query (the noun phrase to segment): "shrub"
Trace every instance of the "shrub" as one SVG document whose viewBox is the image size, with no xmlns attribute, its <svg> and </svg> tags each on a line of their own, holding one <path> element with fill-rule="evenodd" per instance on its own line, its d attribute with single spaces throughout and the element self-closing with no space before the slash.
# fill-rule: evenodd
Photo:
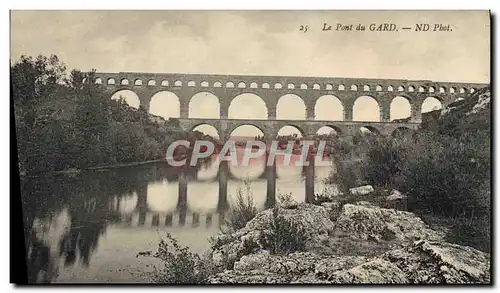
<svg viewBox="0 0 500 293">
<path fill-rule="evenodd" d="M 251 194 L 249 183 L 245 181 L 246 191 L 246 195 L 244 195 L 240 187 L 238 190 L 235 203 L 231 207 L 228 212 L 227 216 L 224 221 L 224 225 L 221 227 L 221 231 L 226 234 L 232 233 L 246 226 L 247 223 L 255 217 L 258 212 L 252 197 L 252 192 Z"/>
<path fill-rule="evenodd" d="M 272 254 L 286 255 L 293 252 L 304 251 L 307 239 L 308 239 L 304 228 L 290 220 L 288 220 L 279 213 L 280 207 L 274 207 L 272 211 L 272 218 L 270 224 L 270 229 L 261 233 L 260 245 Z"/>
<path fill-rule="evenodd" d="M 166 236 L 167 239 L 162 239 L 159 245 L 158 250 L 154 256 L 163 262 L 163 266 L 161 269 L 155 268 L 155 272 L 152 280 L 157 283 L 178 284 L 200 284 L 207 283 L 207 280 L 210 275 L 216 273 L 216 269 L 210 259 L 202 259 L 198 254 L 190 252 L 189 247 L 181 247 L 176 240 L 168 232 Z"/>
</svg>

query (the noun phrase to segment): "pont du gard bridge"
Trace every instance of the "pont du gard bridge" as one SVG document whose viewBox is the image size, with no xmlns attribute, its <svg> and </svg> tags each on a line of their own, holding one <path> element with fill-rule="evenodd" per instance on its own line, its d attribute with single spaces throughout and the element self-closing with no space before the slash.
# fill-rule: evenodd
<svg viewBox="0 0 500 293">
<path fill-rule="evenodd" d="M 340 135 L 354 135 L 362 126 L 384 135 L 389 135 L 398 129 L 417 129 L 422 120 L 421 110 L 424 100 L 429 97 L 435 98 L 441 102 L 443 108 L 459 98 L 463 98 L 487 84 L 395 79 L 345 78 L 272 76 L 192 74 L 170 73 L 149 73 L 127 72 L 111 73 L 97 72 L 94 76 L 94 82 L 103 86 L 110 96 L 121 90 L 130 90 L 137 94 L 140 102 L 140 107 L 149 112 L 149 106 L 152 98 L 156 93 L 167 91 L 176 95 L 179 101 L 180 109 L 179 123 L 182 128 L 189 131 L 201 124 L 209 124 L 216 128 L 221 140 L 225 140 L 236 127 L 243 125 L 253 125 L 261 130 L 266 138 L 274 138 L 283 126 L 294 126 L 306 137 L 313 136 L 322 126 L 330 126 Z M 255 94 L 264 101 L 267 109 L 268 120 L 227 119 L 232 100 L 242 94 Z M 218 97 L 220 108 L 219 119 L 189 118 L 189 105 L 191 97 L 200 92 L 210 93 Z M 276 111 L 279 99 L 288 94 L 296 95 L 304 101 L 306 120 L 276 120 Z M 317 100 L 324 95 L 336 96 L 342 104 L 343 121 L 323 121 L 315 120 L 315 108 Z M 379 121 L 353 121 L 353 109 L 357 99 L 362 96 L 370 96 L 377 102 L 380 115 Z M 395 97 L 405 97 L 411 106 L 411 116 L 403 121 L 390 121 L 390 104 Z"/>
</svg>

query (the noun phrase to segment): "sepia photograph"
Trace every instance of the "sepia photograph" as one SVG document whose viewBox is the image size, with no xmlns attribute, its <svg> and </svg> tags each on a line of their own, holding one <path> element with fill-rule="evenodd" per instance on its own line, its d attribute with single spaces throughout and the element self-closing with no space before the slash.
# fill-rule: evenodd
<svg viewBox="0 0 500 293">
<path fill-rule="evenodd" d="M 492 16 L 489 10 L 10 10 L 11 177 L 18 183 L 11 186 L 11 233 L 20 234 L 10 245 L 20 256 L 9 261 L 26 269 L 11 270 L 11 283 L 35 284 L 321 284 L 492 285 L 492 188 L 491 45 Z"/>
</svg>

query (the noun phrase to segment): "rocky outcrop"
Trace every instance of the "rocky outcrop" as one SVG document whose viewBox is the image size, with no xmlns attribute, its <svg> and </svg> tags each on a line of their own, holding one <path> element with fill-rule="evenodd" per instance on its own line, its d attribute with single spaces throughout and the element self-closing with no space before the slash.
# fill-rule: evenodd
<svg viewBox="0 0 500 293">
<path fill-rule="evenodd" d="M 296 253 L 285 256 L 270 255 L 267 251 L 245 256 L 235 263 L 233 270 L 228 270 L 210 277 L 210 283 L 298 283 L 302 284 L 319 283 L 342 284 L 351 283 L 374 284 L 478 284 L 490 282 L 490 268 L 489 255 L 471 248 L 452 244 L 420 240 L 400 249 L 391 250 L 378 256 L 370 258 L 361 256 L 323 256 L 310 253 Z"/>
<path fill-rule="evenodd" d="M 281 207 L 279 212 L 283 217 L 304 228 L 307 238 L 305 252 L 297 252 L 285 255 L 273 255 L 260 243 L 261 235 L 270 229 L 272 218 L 272 210 L 261 212 L 242 229 L 229 235 L 218 235 L 215 239 L 210 255 L 215 262 L 225 266 L 225 270 L 210 277 L 209 283 L 371 283 L 490 283 L 490 271 L 489 254 L 471 248 L 444 242 L 443 233 L 432 230 L 418 217 L 412 213 L 377 207 L 367 202 L 341 205 L 333 202 L 320 205 L 289 203 Z"/>
<path fill-rule="evenodd" d="M 361 186 L 349 189 L 350 194 L 354 196 L 358 196 L 361 195 L 361 196 L 370 194 L 370 193 L 374 192 L 374 188 L 370 185 L 364 185 L 366 186 Z"/>
</svg>

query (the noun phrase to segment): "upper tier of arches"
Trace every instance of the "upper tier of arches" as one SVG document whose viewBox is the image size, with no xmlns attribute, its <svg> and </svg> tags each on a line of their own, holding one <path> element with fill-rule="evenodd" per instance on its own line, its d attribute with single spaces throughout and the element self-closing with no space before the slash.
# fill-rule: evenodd
<svg viewBox="0 0 500 293">
<path fill-rule="evenodd" d="M 158 75 L 141 76 L 140 74 L 118 74 L 98 73 L 94 79 L 94 83 L 109 85 L 129 85 L 141 87 L 155 86 L 160 87 L 187 87 L 210 88 L 237 88 L 242 89 L 246 88 L 259 89 L 282 90 L 292 89 L 297 90 L 347 91 L 362 92 L 386 92 L 409 93 L 419 92 L 420 93 L 443 93 L 458 94 L 473 93 L 483 85 L 478 84 L 439 82 L 396 80 L 385 80 L 322 78 L 302 78 L 308 81 L 300 81 L 301 78 L 281 77 L 272 77 L 233 76 L 220 77 L 207 75 L 206 79 L 201 76 L 194 76 L 191 80 L 189 76 L 179 75 L 176 77 L 169 77 L 160 74 Z M 319 81 L 310 81 L 315 79 Z"/>
</svg>

